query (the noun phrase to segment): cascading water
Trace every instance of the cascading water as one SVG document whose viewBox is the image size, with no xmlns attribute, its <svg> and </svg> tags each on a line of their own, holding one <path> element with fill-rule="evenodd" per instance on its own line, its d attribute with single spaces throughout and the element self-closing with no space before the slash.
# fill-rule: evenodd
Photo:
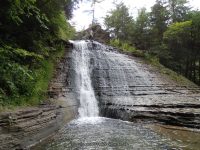
<svg viewBox="0 0 200 150">
<path fill-rule="evenodd" d="M 79 113 L 80 117 L 97 117 L 99 113 L 97 99 L 99 102 L 101 110 L 103 110 L 102 104 L 111 102 L 116 105 L 121 104 L 126 104 L 129 102 L 133 102 L 133 98 L 132 93 L 130 87 L 134 87 L 135 84 L 141 84 L 142 86 L 151 85 L 151 83 L 148 79 L 148 75 L 143 71 L 143 72 L 139 70 L 138 65 L 135 61 L 131 59 L 124 55 L 112 50 L 109 50 L 109 47 L 103 45 L 97 42 L 92 42 L 94 43 L 83 41 L 74 41 L 73 59 L 74 66 L 75 70 L 75 84 L 77 92 L 77 98 L 80 102 Z"/>
<path fill-rule="evenodd" d="M 76 87 L 79 92 L 78 96 L 79 96 L 80 103 L 79 112 L 80 117 L 97 117 L 99 113 L 98 109 L 98 105 L 97 101 L 95 97 L 94 91 L 92 86 L 90 74 L 91 74 L 90 56 L 90 52 L 91 53 L 88 46 L 88 43 L 84 41 L 76 41 L 78 42 L 74 42 L 74 48 L 73 53 L 75 68 L 76 74 L 75 78 L 76 82 Z"/>
<path fill-rule="evenodd" d="M 73 41 L 74 47 L 70 63 L 72 63 L 71 80 L 73 84 L 73 91 L 78 101 L 80 101 L 79 112 L 80 118 L 77 119 L 71 122 L 64 127 L 50 140 L 36 148 L 36 150 L 45 150 L 43 149 L 52 150 L 57 149 L 61 150 L 70 149 L 84 150 L 93 149 L 125 149 L 129 150 L 136 149 L 156 149 L 160 150 L 167 149 L 176 149 L 177 143 L 159 135 L 148 128 L 151 126 L 140 123 L 133 123 L 98 117 L 99 113 L 97 99 L 98 99 L 102 114 L 102 108 L 107 105 L 112 104 L 111 108 L 115 108 L 117 104 L 123 105 L 125 104 L 129 105 L 134 102 L 136 102 L 134 95 L 141 94 L 134 91 L 137 88 L 148 86 L 152 84 L 152 81 L 147 77 L 151 76 L 141 68 L 137 62 L 127 56 L 111 50 L 99 43 L 95 42 L 94 43 L 82 41 Z"/>
</svg>

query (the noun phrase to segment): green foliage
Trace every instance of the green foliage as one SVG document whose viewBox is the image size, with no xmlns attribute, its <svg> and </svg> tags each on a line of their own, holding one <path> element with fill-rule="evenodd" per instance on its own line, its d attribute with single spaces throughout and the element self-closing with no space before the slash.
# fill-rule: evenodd
<svg viewBox="0 0 200 150">
<path fill-rule="evenodd" d="M 188 54 L 190 53 L 189 49 L 190 49 L 191 38 L 192 25 L 192 21 L 184 21 L 186 22 L 175 23 L 169 26 L 168 30 L 164 33 L 164 39 L 172 53 L 177 58 L 178 54 L 180 57 L 178 58 L 182 59 L 183 55 Z M 180 53 L 177 53 L 178 52 Z"/>
<path fill-rule="evenodd" d="M 138 17 L 136 19 L 134 35 L 134 38 L 133 38 L 135 46 L 139 49 L 146 50 L 148 46 L 149 48 L 150 39 L 151 37 L 149 36 L 150 32 L 150 30 L 149 25 L 150 27 L 149 13 L 145 11 L 147 10 L 145 8 L 141 8 L 138 12 Z"/>
<path fill-rule="evenodd" d="M 114 39 L 110 41 L 110 45 L 116 47 L 118 47 L 118 49 L 121 45 L 120 40 L 118 39 Z"/>
<path fill-rule="evenodd" d="M 111 45 L 115 46 L 127 52 L 131 50 L 133 55 L 140 56 L 154 63 L 158 61 L 164 65 L 183 75 L 194 82 L 200 85 L 200 50 L 199 52 L 200 44 L 200 13 L 198 10 L 192 11 L 188 4 L 188 0 L 156 0 L 156 3 L 152 7 L 150 12 L 147 12 L 146 8 L 142 8 L 138 11 L 138 15 L 135 20 L 129 15 L 127 7 L 122 5 L 117 5 L 115 10 L 111 11 L 110 15 L 105 18 L 105 24 L 112 36 L 114 32 L 114 38 L 120 40 L 112 40 Z M 136 47 L 136 49 L 140 49 L 141 51 L 130 49 L 130 45 Z M 127 21 L 130 17 L 132 21 Z"/>
<path fill-rule="evenodd" d="M 140 8 L 142 9 L 138 10 L 138 15 L 136 19 L 136 26 L 140 32 L 141 31 L 142 31 L 148 27 L 150 22 L 149 21 L 149 14 L 146 10 L 146 8 Z"/>
<path fill-rule="evenodd" d="M 132 46 L 128 43 L 123 41 L 123 42 L 118 39 L 114 39 L 110 41 L 110 45 L 119 49 L 124 52 L 130 53 L 131 54 L 137 57 L 145 57 L 145 53 L 144 52 L 140 50 L 135 50 L 137 49 L 133 46 Z"/>
<path fill-rule="evenodd" d="M 48 0 L 9 0 L 5 1 L 2 1 L 0 7 L 0 78 L 0 106 L 9 105 L 14 105 L 35 104 L 43 100 L 46 95 L 48 84 L 52 76 L 55 61 L 55 57 L 60 58 L 64 51 L 64 42 L 72 37 L 75 32 L 74 28 L 68 23 L 67 18 L 71 18 L 71 12 L 74 6 L 77 1 L 69 0 L 58 0 L 54 1 Z"/>
<path fill-rule="evenodd" d="M 118 48 L 122 50 L 123 51 L 132 52 L 136 50 L 135 47 L 134 47 L 129 44 L 125 42 L 122 42 L 118 39 L 114 39 L 110 41 L 110 45 Z"/>
<path fill-rule="evenodd" d="M 187 13 L 189 12 L 190 8 L 191 7 L 187 6 L 188 1 L 186 0 L 168 0 L 168 4 L 171 21 L 174 23 L 177 22 L 185 21 Z"/>
<path fill-rule="evenodd" d="M 10 97 L 17 97 L 20 95 L 29 95 L 32 89 L 31 85 L 34 81 L 34 75 L 32 71 L 28 68 L 28 64 L 37 62 L 42 60 L 44 58 L 43 57 L 32 52 L 29 52 L 23 49 L 15 48 L 8 46 L 2 46 L 4 47 L 0 47 L 0 77 L 1 93 L 1 97 L 3 97 L 7 99 Z"/>
<path fill-rule="evenodd" d="M 133 20 L 131 16 L 130 17 L 128 9 L 123 3 L 119 3 L 121 4 L 116 5 L 116 9 L 112 10 L 109 15 L 106 16 L 104 21 L 107 28 L 108 28 L 115 38 L 119 38 L 121 40 L 128 40 L 130 34 L 133 30 L 132 26 Z"/>
<path fill-rule="evenodd" d="M 173 24 L 169 26 L 168 30 L 164 33 L 164 41 L 169 50 L 170 53 L 172 57 L 171 64 L 167 63 L 164 64 L 171 66 L 169 67 L 180 73 L 183 74 L 191 80 L 195 82 L 196 83 L 200 82 L 200 67 L 199 62 L 200 58 L 199 47 L 199 31 L 200 23 L 199 21 L 195 22 L 196 18 L 192 18 L 193 20 L 182 22 L 178 22 Z M 198 72 L 199 76 L 197 74 Z"/>
<path fill-rule="evenodd" d="M 150 14 L 150 18 L 152 31 L 151 31 L 153 38 L 153 40 L 152 47 L 156 45 L 160 45 L 162 42 L 163 37 L 163 33 L 166 31 L 168 23 L 167 22 L 169 18 L 169 13 L 166 6 L 164 5 L 166 4 L 161 1 L 162 0 L 157 0 L 155 5 L 151 8 L 152 10 Z"/>
<path fill-rule="evenodd" d="M 40 68 L 39 68 L 34 71 L 35 77 L 35 81 L 34 86 L 31 92 L 32 92 L 30 98 L 29 96 L 30 100 L 26 103 L 33 105 L 43 102 L 47 97 L 47 93 L 46 93 L 48 89 L 49 81 L 52 79 L 54 71 L 54 66 L 57 60 L 58 59 L 59 59 L 64 55 L 64 51 L 65 49 L 63 45 L 57 45 L 56 47 L 57 51 L 52 54 L 48 59 L 42 61 L 41 64 Z"/>
<path fill-rule="evenodd" d="M 178 22 L 173 24 L 169 26 L 168 30 L 165 32 L 164 37 L 164 38 L 169 40 L 172 39 L 177 39 L 179 42 L 180 40 L 178 39 L 182 38 L 185 38 L 181 36 L 188 36 L 190 34 L 191 30 L 192 21 L 186 21 L 184 22 Z"/>
<path fill-rule="evenodd" d="M 8 0 L 10 7 L 8 10 L 8 15 L 9 19 L 18 25 L 22 24 L 25 20 L 27 18 L 34 17 L 39 24 L 43 27 L 46 27 L 45 22 L 48 21 L 48 20 L 45 15 L 40 13 L 40 9 L 36 6 L 36 0 L 13 0 L 15 1 Z"/>
<path fill-rule="evenodd" d="M 75 33 L 75 29 L 67 22 L 64 12 L 61 12 L 58 17 L 53 19 L 53 21 L 56 27 L 57 25 L 58 29 L 58 30 L 56 34 L 57 34 L 58 38 L 62 39 L 63 40 L 69 39 L 73 38 L 73 37 Z"/>
</svg>

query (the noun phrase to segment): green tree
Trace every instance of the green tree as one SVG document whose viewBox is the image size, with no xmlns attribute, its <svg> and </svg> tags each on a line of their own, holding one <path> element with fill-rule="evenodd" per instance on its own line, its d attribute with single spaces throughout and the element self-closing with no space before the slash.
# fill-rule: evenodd
<svg viewBox="0 0 200 150">
<path fill-rule="evenodd" d="M 105 18 L 104 23 L 108 30 L 113 34 L 115 38 L 118 38 L 123 41 L 129 40 L 129 39 L 131 35 L 132 30 L 133 32 L 133 22 L 134 22 L 132 18 L 129 14 L 129 11 L 127 7 L 122 3 L 116 5 L 116 9 L 112 10 L 110 13 L 110 15 L 107 15 Z"/>
<path fill-rule="evenodd" d="M 6 1 L 1 1 L 0 10 L 0 80 L 0 104 L 11 103 L 16 99 L 18 100 L 14 102 L 20 103 L 23 99 L 29 100 L 33 94 L 40 95 L 44 95 L 47 89 L 48 82 L 50 78 L 46 81 L 47 76 L 51 76 L 52 72 L 48 71 L 48 69 L 54 67 L 50 64 L 52 64 L 57 54 L 62 50 L 63 50 L 65 41 L 70 38 L 74 34 L 74 30 L 66 20 L 71 17 L 71 13 L 75 0 L 59 0 L 55 1 L 49 0 L 8 0 Z M 43 87 L 42 83 L 37 84 L 41 78 L 42 80 L 39 82 L 45 82 Z"/>
<path fill-rule="evenodd" d="M 140 49 L 145 50 L 147 50 L 150 46 L 150 25 L 149 14 L 150 13 L 146 12 L 146 8 L 141 8 L 138 12 L 138 17 L 136 19 L 134 35 L 135 37 L 135 46 Z"/>
<path fill-rule="evenodd" d="M 176 22 L 185 21 L 185 18 L 190 9 L 187 5 L 188 1 L 186 0 L 168 0 L 168 5 L 170 13 L 171 20 L 172 22 Z"/>
<path fill-rule="evenodd" d="M 166 6 L 163 5 L 167 4 L 161 0 L 157 0 L 155 5 L 151 8 L 150 17 L 151 26 L 152 30 L 152 35 L 154 39 L 154 44 L 152 45 L 160 45 L 162 42 L 163 37 L 163 33 L 166 31 L 168 23 L 169 17 L 169 12 L 167 10 Z"/>
<path fill-rule="evenodd" d="M 178 22 L 173 24 L 169 26 L 168 30 L 164 33 L 164 40 L 168 47 L 172 56 L 174 62 L 171 67 L 177 71 L 183 74 L 185 73 L 186 76 L 188 76 L 189 70 L 189 62 L 190 64 L 193 60 L 193 56 L 192 58 L 193 52 L 191 49 L 192 39 L 191 35 L 192 29 L 192 21 L 186 21 L 184 22 Z M 190 78 L 192 78 L 191 76 Z"/>
<path fill-rule="evenodd" d="M 200 11 L 194 11 L 191 13 L 192 27 L 192 32 L 191 37 L 192 35 L 193 42 L 191 46 L 191 49 L 192 47 L 194 53 L 193 54 L 193 60 L 194 58 L 193 67 L 194 65 L 193 69 L 194 71 L 193 75 L 194 73 L 193 80 L 197 82 L 198 82 L 199 86 L 200 84 L 200 50 L 199 52 L 200 44 Z M 198 72 L 198 75 L 195 74 Z"/>
</svg>

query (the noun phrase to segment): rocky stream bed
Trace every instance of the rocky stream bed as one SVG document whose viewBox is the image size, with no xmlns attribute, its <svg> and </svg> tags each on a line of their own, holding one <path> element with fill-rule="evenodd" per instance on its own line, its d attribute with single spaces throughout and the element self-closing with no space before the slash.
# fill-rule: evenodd
<svg viewBox="0 0 200 150">
<path fill-rule="evenodd" d="M 157 69 L 146 63 L 142 59 L 120 53 L 110 47 L 107 47 L 96 42 L 92 43 L 89 42 L 88 45 L 91 50 L 90 54 L 89 66 L 91 74 L 92 83 L 100 111 L 100 116 L 105 117 L 119 119 L 134 122 L 148 122 L 165 125 L 170 125 L 182 127 L 191 130 L 195 129 L 195 133 L 200 127 L 200 88 L 192 84 L 182 85 L 159 73 Z M 67 122 L 77 117 L 79 104 L 78 98 L 79 92 L 76 88 L 75 77 L 76 71 L 74 67 L 74 57 L 72 53 L 72 47 L 66 53 L 64 58 L 58 63 L 55 73 L 55 75 L 49 87 L 49 100 L 40 106 L 36 107 L 32 107 L 0 113 L 0 150 L 25 149 L 36 143 L 42 139 L 44 139 L 59 130 Z"/>
</svg>

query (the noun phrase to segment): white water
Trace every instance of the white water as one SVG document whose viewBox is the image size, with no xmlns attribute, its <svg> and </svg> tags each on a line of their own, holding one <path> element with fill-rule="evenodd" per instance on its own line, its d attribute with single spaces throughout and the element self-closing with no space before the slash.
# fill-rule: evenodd
<svg viewBox="0 0 200 150">
<path fill-rule="evenodd" d="M 90 51 L 88 47 L 87 42 L 83 41 L 75 41 L 77 42 L 73 42 L 74 46 L 73 54 L 75 66 L 76 76 L 75 74 L 76 85 L 78 89 L 79 93 L 80 106 L 79 107 L 79 115 L 81 118 L 84 117 L 97 117 L 99 113 L 97 100 L 96 100 L 93 88 L 91 83 L 90 70 L 90 59 L 89 54 L 90 56 Z"/>
<path fill-rule="evenodd" d="M 91 70 L 98 68 L 99 74 L 95 73 L 93 77 L 99 77 L 99 82 L 95 80 L 97 83 L 96 87 L 111 87 L 111 90 L 105 90 L 102 95 L 108 92 L 108 99 L 105 95 L 105 100 L 109 100 L 113 99 L 112 103 L 121 104 L 125 104 L 126 100 L 132 102 L 130 90 L 130 86 L 134 86 L 136 82 L 140 85 L 150 84 L 152 82 L 146 82 L 148 76 L 144 73 L 140 74 L 140 71 L 135 62 L 122 54 L 111 52 L 106 52 L 104 46 L 95 49 L 89 48 L 86 42 L 82 41 L 77 42 L 73 42 L 74 45 L 72 61 L 74 65 L 75 73 L 73 72 L 75 79 L 76 90 L 77 98 L 80 102 L 79 112 L 80 118 L 77 119 L 67 124 L 51 139 L 45 143 L 40 145 L 33 150 L 53 150 L 57 149 L 61 150 L 72 149 L 82 150 L 97 149 L 121 150 L 144 149 L 152 150 L 154 149 L 158 150 L 177 149 L 177 141 L 171 141 L 169 138 L 160 136 L 151 129 L 148 128 L 152 126 L 140 123 L 133 123 L 112 119 L 98 117 L 98 105 L 91 82 Z M 95 65 L 93 69 L 92 60 Z M 140 78 L 135 80 L 138 75 Z M 95 46 L 101 46 L 100 44 Z"/>
</svg>

